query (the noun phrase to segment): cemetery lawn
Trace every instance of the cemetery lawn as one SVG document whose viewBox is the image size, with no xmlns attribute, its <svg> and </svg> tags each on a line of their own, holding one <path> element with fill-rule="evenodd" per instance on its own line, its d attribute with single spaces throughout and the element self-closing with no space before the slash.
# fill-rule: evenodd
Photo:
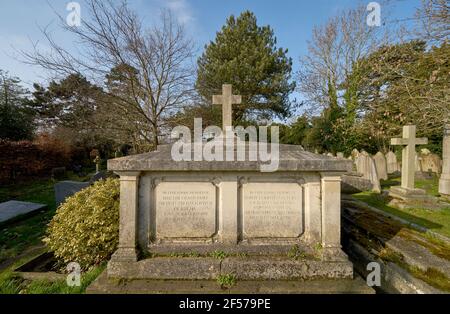
<svg viewBox="0 0 450 314">
<path fill-rule="evenodd" d="M 55 207 L 54 188 L 55 181 L 47 177 L 42 179 L 38 179 L 28 182 L 2 186 L 0 188 L 0 202 L 11 200 L 27 201 L 45 204 L 47 205 L 47 209 L 27 218 L 6 224 L 0 226 L 0 272 L 3 267 L 2 266 L 7 260 L 16 258 L 30 248 L 42 245 L 42 240 L 48 223 L 54 215 L 56 209 Z M 79 177 L 69 173 L 69 180 L 76 180 L 81 181 L 86 180 L 86 177 Z"/>
<path fill-rule="evenodd" d="M 392 207 L 387 205 L 387 199 L 384 195 L 371 192 L 364 192 L 353 195 L 353 197 L 370 205 L 391 214 L 418 225 L 445 236 L 450 237 L 450 202 L 448 207 L 438 210 L 432 210 L 424 208 L 401 209 Z M 438 178 L 434 178 L 429 180 L 416 180 L 415 186 L 426 190 L 428 195 L 438 196 Z M 382 181 L 382 189 L 388 189 L 391 185 L 400 185 L 400 178 L 390 179 L 391 180 Z"/>
<path fill-rule="evenodd" d="M 105 270 L 106 264 L 99 265 L 81 274 L 81 286 L 77 287 L 71 287 L 67 285 L 66 280 L 63 279 L 54 281 L 44 280 L 26 280 L 14 274 L 11 270 L 27 261 L 24 257 L 12 265 L 12 266 L 0 273 L 0 295 L 3 294 L 80 294 L 85 293 L 86 288 Z"/>
<path fill-rule="evenodd" d="M 16 200 L 40 203 L 47 205 L 47 209 L 30 217 L 0 226 L 0 294 L 15 294 L 19 293 L 36 294 L 49 294 L 84 293 L 87 286 L 105 269 L 105 265 L 98 266 L 81 275 L 81 287 L 69 287 L 64 280 L 53 281 L 43 280 L 35 280 L 31 281 L 22 279 L 13 273 L 13 269 L 30 260 L 45 251 L 42 241 L 48 224 L 56 211 L 54 195 L 54 187 L 55 181 L 48 178 L 42 178 L 27 182 L 3 186 L 0 187 L 0 202 L 4 202 L 12 199 Z M 68 180 L 79 181 L 86 181 L 90 177 L 79 177 L 68 172 Z"/>
</svg>

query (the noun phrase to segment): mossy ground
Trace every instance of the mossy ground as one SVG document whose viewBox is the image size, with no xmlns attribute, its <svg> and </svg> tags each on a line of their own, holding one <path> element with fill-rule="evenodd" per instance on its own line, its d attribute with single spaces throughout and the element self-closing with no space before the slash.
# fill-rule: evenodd
<svg viewBox="0 0 450 314">
<path fill-rule="evenodd" d="M 400 209 L 388 205 L 388 198 L 384 195 L 371 192 L 363 192 L 354 195 L 355 198 L 386 212 L 404 219 L 408 221 L 448 237 L 450 237 L 450 203 L 444 208 L 439 210 L 423 208 Z M 438 178 L 433 176 L 433 179 L 427 180 L 416 180 L 416 187 L 427 190 L 427 194 L 434 196 L 438 195 Z M 385 181 L 382 181 L 382 188 L 387 190 L 390 186 L 400 184 L 400 178 L 396 178 Z"/>
<path fill-rule="evenodd" d="M 343 217 L 351 233 L 351 237 L 363 246 L 370 252 L 375 254 L 384 261 L 394 263 L 406 270 L 415 277 L 422 280 L 432 286 L 447 292 L 450 292 L 450 281 L 448 275 L 430 267 L 425 271 L 406 263 L 401 254 L 385 246 L 385 242 L 394 237 L 398 236 L 406 240 L 414 242 L 424 247 L 436 256 L 450 261 L 450 243 L 429 233 L 416 230 L 399 222 L 380 215 L 375 212 L 358 206 L 353 209 L 353 205 L 346 205 L 349 210 L 344 211 Z M 433 210 L 425 208 L 401 209 L 395 208 L 388 205 L 388 199 L 386 195 L 369 192 L 365 192 L 354 195 L 355 198 L 369 205 L 410 222 L 448 237 L 450 236 L 450 206 L 440 210 Z M 429 180 L 416 180 L 416 187 L 425 189 L 429 195 L 437 196 L 438 182 L 437 177 Z M 399 178 L 382 181 L 382 187 L 386 189 L 393 185 L 397 185 L 401 182 Z"/>
<path fill-rule="evenodd" d="M 30 217 L 3 225 L 0 230 L 0 265 L 7 264 L 10 260 L 15 262 L 0 270 L 0 294 L 10 294 L 25 293 L 29 294 L 52 293 L 83 293 L 88 285 L 102 272 L 105 266 L 99 266 L 92 269 L 82 275 L 82 285 L 79 287 L 69 287 L 64 280 L 54 281 L 38 280 L 28 281 L 16 276 L 13 272 L 15 268 L 36 256 L 36 250 L 32 250 L 41 246 L 47 225 L 55 213 L 54 184 L 57 182 L 49 178 L 42 178 L 24 182 L 8 185 L 4 185 L 0 187 L 0 202 L 4 202 L 12 199 L 16 200 L 40 203 L 48 205 L 46 210 Z M 89 177 L 79 177 L 70 172 L 68 174 L 68 180 L 81 181 L 86 181 Z M 27 253 L 32 251 L 35 253 Z"/>
<path fill-rule="evenodd" d="M 0 263 L 8 259 L 16 257 L 22 253 L 28 248 L 42 243 L 42 239 L 44 235 L 47 225 L 55 213 L 55 209 L 54 187 L 55 181 L 47 177 L 42 179 L 36 179 L 32 181 L 9 185 L 4 185 L 0 187 L 0 202 L 4 202 L 12 199 L 16 200 L 34 202 L 48 205 L 46 210 L 30 217 L 5 225 L 0 228 Z M 69 172 L 69 180 L 73 180 L 82 181 L 88 179 L 85 177 L 79 177 Z"/>
<path fill-rule="evenodd" d="M 421 280 L 438 289 L 442 290 L 446 292 L 450 292 L 450 280 L 445 274 L 438 270 L 430 267 L 425 271 L 414 266 L 407 264 L 404 260 L 402 255 L 388 248 L 384 248 L 378 255 L 382 260 L 388 262 L 392 262 L 396 264 L 406 270 L 415 277 Z"/>
<path fill-rule="evenodd" d="M 25 280 L 12 272 L 12 269 L 18 265 L 16 263 L 14 266 L 0 273 L 0 294 L 80 294 L 84 293 L 86 289 L 104 270 L 106 266 L 102 265 L 93 268 L 84 273 L 81 274 L 81 285 L 72 287 L 66 284 L 66 280 L 58 280 L 54 281 L 46 280 Z"/>
</svg>

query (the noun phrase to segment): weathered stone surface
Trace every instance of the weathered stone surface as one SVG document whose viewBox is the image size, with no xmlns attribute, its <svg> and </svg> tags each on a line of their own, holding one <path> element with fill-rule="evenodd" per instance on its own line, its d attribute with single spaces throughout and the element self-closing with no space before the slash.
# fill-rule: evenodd
<svg viewBox="0 0 450 314">
<path fill-rule="evenodd" d="M 437 174 L 441 173 L 442 163 L 442 162 L 439 156 L 435 154 L 432 153 L 424 155 L 421 155 L 421 167 L 422 171 L 427 172 L 432 172 Z"/>
<path fill-rule="evenodd" d="M 389 204 L 396 207 L 405 208 L 412 208 L 417 207 L 421 208 L 424 207 L 430 209 L 439 209 L 438 199 L 430 195 L 427 195 L 425 190 L 421 189 L 406 189 L 400 186 L 392 186 L 389 191 L 389 196 L 393 198 Z"/>
<path fill-rule="evenodd" d="M 401 187 L 408 189 L 414 189 L 414 180 L 415 166 L 417 163 L 415 159 L 417 155 L 415 149 L 415 145 L 427 144 L 427 138 L 416 138 L 416 125 L 408 125 L 403 127 L 403 134 L 402 138 L 395 138 L 391 139 L 391 145 L 399 145 L 403 146 L 402 153 L 402 182 Z"/>
<path fill-rule="evenodd" d="M 20 216 L 29 214 L 45 209 L 48 205 L 42 204 L 12 200 L 6 202 L 0 203 L 0 223 L 3 223 Z"/>
<path fill-rule="evenodd" d="M 256 241 L 254 244 L 252 240 L 236 244 L 225 244 L 217 242 L 206 245 L 201 243 L 164 243 L 152 244 L 149 249 L 153 253 L 157 254 L 159 256 L 172 256 L 177 254 L 190 255 L 188 254 L 209 255 L 215 252 L 224 252 L 229 255 L 262 256 L 287 256 L 292 249 L 294 245 L 299 249 L 297 250 L 313 256 L 316 252 L 315 249 L 309 243 L 298 241 L 298 240 L 289 242 L 287 241 L 273 244 Z"/>
<path fill-rule="evenodd" d="M 411 241 L 408 241 L 398 236 L 396 236 L 386 242 L 386 246 L 399 253 L 403 256 L 404 261 L 409 265 L 416 267 L 422 270 L 422 271 L 426 271 L 431 268 L 435 269 L 441 272 L 441 273 L 450 275 L 450 261 L 439 257 L 433 254 L 427 249 L 419 244 Z"/>
<path fill-rule="evenodd" d="M 391 187 L 389 194 L 393 199 L 391 205 L 408 208 L 411 205 L 418 205 L 417 202 L 424 204 L 429 204 L 430 206 L 437 201 L 431 197 L 426 195 L 425 191 L 415 188 L 414 183 L 416 169 L 418 164 L 420 167 L 420 160 L 415 150 L 415 145 L 427 144 L 427 138 L 416 138 L 416 125 L 408 125 L 403 127 L 403 134 L 402 138 L 395 138 L 391 139 L 391 145 L 403 145 L 402 155 L 401 187 Z M 419 167 L 421 172 L 423 170 Z"/>
<path fill-rule="evenodd" d="M 403 294 L 439 294 L 443 292 L 429 285 L 423 281 L 414 277 L 405 270 L 394 263 L 384 263 L 365 248 L 353 240 L 348 241 L 347 249 L 355 262 L 354 265 L 355 269 L 364 276 L 367 276 L 370 272 L 367 268 L 368 264 L 375 261 L 379 263 L 381 270 L 381 285 L 378 289 L 382 291 L 382 293 Z"/>
<path fill-rule="evenodd" d="M 422 163 L 421 161 L 422 157 L 416 152 L 413 153 L 415 153 L 414 162 L 415 172 L 421 172 L 423 171 L 422 167 Z"/>
<path fill-rule="evenodd" d="M 224 131 L 228 127 L 232 127 L 232 104 L 240 104 L 242 100 L 241 95 L 232 95 L 232 85 L 228 84 L 222 84 L 222 95 L 213 95 L 213 104 L 218 105 L 222 105 L 222 109 L 223 129 Z"/>
<path fill-rule="evenodd" d="M 450 124 L 448 124 L 444 127 L 443 150 L 443 156 L 442 173 L 439 182 L 439 193 L 444 196 L 450 199 Z"/>
<path fill-rule="evenodd" d="M 129 278 L 152 276 L 156 278 L 175 277 L 182 272 L 190 271 L 189 260 L 172 262 L 165 271 L 164 259 L 157 260 L 150 258 L 137 262 L 137 247 L 145 253 L 153 253 L 163 246 L 172 244 L 195 245 L 203 246 L 205 251 L 219 245 L 238 247 L 244 245 L 262 245 L 306 243 L 311 248 L 320 244 L 323 248 L 319 263 L 348 263 L 348 259 L 341 250 L 340 239 L 340 175 L 352 169 L 352 161 L 313 154 L 304 150 L 301 146 L 289 145 L 280 145 L 277 151 L 267 152 L 266 143 L 245 142 L 232 136 L 225 136 L 226 143 L 236 144 L 233 149 L 224 148 L 224 160 L 238 161 L 219 161 L 222 156 L 214 155 L 216 161 L 204 160 L 201 153 L 211 156 L 210 148 L 223 144 L 222 139 L 194 143 L 184 154 L 183 158 L 172 157 L 172 149 L 180 146 L 166 145 L 158 146 L 156 151 L 144 154 L 109 160 L 107 168 L 120 175 L 120 213 L 119 246 L 108 267 L 109 273 L 118 277 Z M 215 97 L 214 103 L 224 104 L 224 129 L 230 126 L 231 103 L 236 102 L 229 87 L 221 97 Z M 192 278 L 210 278 L 216 269 L 202 259 L 202 266 L 192 272 Z M 335 276 L 335 271 L 325 267 L 316 271 Z M 264 172 L 265 166 L 275 161 L 278 166 Z M 255 158 L 257 151 L 260 158 Z M 185 268 L 182 263 L 189 263 Z"/>
<path fill-rule="evenodd" d="M 55 197 L 55 202 L 57 207 L 63 203 L 64 203 L 67 198 L 82 190 L 90 185 L 89 182 L 66 181 L 60 181 L 62 182 L 59 182 L 54 185 Z"/>
<path fill-rule="evenodd" d="M 398 164 L 397 158 L 394 152 L 390 151 L 386 154 L 387 172 L 388 174 L 392 174 L 396 172 L 400 171 L 399 162 Z"/>
<path fill-rule="evenodd" d="M 300 280 L 298 279 L 308 280 L 322 278 L 334 279 L 353 278 L 353 269 L 352 265 L 349 261 L 345 262 L 329 262 L 319 261 L 311 259 L 299 260 L 290 259 L 286 257 L 255 257 L 253 258 L 227 258 L 222 262 L 221 269 L 221 274 L 234 274 L 238 280 Z"/>
<path fill-rule="evenodd" d="M 196 161 L 192 157 L 192 161 L 185 161 L 173 162 L 171 155 L 171 145 L 160 145 L 156 151 L 143 154 L 130 156 L 108 160 L 108 170 L 115 171 L 256 171 L 260 172 L 262 164 L 267 164 L 267 162 L 257 161 L 239 161 L 235 158 L 236 161 L 212 161 L 208 162 Z M 350 161 L 311 153 L 296 145 L 284 145 L 280 144 L 280 157 L 278 171 L 351 171 L 352 165 Z M 249 151 L 248 142 L 246 151 Z M 193 156 L 193 150 L 190 155 Z"/>
<path fill-rule="evenodd" d="M 248 256 L 246 257 L 228 257 L 223 260 L 206 257 L 159 257 L 149 258 L 132 264 L 123 262 L 111 261 L 108 264 L 108 276 L 114 278 L 154 279 L 173 280 L 195 280 L 216 279 L 220 274 L 225 275 L 232 274 L 241 280 L 290 280 L 301 279 L 305 280 L 320 279 L 334 279 L 353 278 L 353 271 L 352 264 L 348 261 L 325 261 L 313 259 L 294 259 L 286 257 L 267 256 L 261 257 Z"/>
<path fill-rule="evenodd" d="M 243 185 L 243 230 L 245 238 L 259 237 L 289 237 L 294 238 L 300 236 L 303 232 L 303 228 L 302 224 L 303 218 L 302 187 L 296 183 L 248 183 Z"/>
<path fill-rule="evenodd" d="M 401 221 L 395 216 L 387 214 L 360 201 L 346 199 L 342 204 L 343 212 L 343 226 L 344 236 L 343 247 L 353 262 L 357 272 L 363 276 L 367 276 L 373 269 L 367 270 L 368 263 L 376 261 L 381 267 L 381 286 L 376 289 L 386 293 L 443 293 L 419 279 L 414 277 L 398 265 L 379 259 L 380 253 L 387 247 L 392 251 L 403 256 L 400 265 L 418 266 L 423 269 L 436 266 L 444 266 L 442 259 L 431 253 L 436 252 L 445 252 L 448 248 L 445 238 L 438 242 L 432 241 L 424 234 L 429 230 L 414 231 L 417 227 L 403 220 Z M 417 243 L 422 243 L 428 247 L 428 251 L 424 252 L 425 247 Z M 445 261 L 445 266 L 450 262 Z M 446 273 L 445 268 L 440 268 Z M 408 257 L 405 258 L 405 252 Z"/>
<path fill-rule="evenodd" d="M 352 150 L 351 155 L 350 155 L 353 160 L 356 160 L 360 153 L 358 150 L 358 148 L 357 150 L 356 148 Z"/>
<path fill-rule="evenodd" d="M 365 191 L 369 191 L 373 189 L 373 185 L 370 181 L 370 180 L 363 178 L 362 174 L 354 173 L 350 173 L 342 176 L 341 188 L 341 192 L 345 194 L 352 194 L 359 193 Z"/>
<path fill-rule="evenodd" d="M 379 179 L 386 180 L 388 179 L 387 172 L 387 163 L 384 154 L 380 152 L 377 152 L 374 156 L 373 158 L 375 163 L 376 168 Z"/>
<path fill-rule="evenodd" d="M 220 267 L 221 261 L 213 258 L 193 258 L 187 257 L 183 258 L 165 257 L 155 257 L 133 263 L 110 261 L 108 264 L 108 276 L 114 278 L 125 278 L 158 279 L 163 280 L 167 279 L 178 280 L 186 280 L 191 279 L 195 280 L 210 279 L 215 279 L 220 273 Z"/>
<path fill-rule="evenodd" d="M 371 157 L 367 152 L 363 151 L 362 151 L 357 158 L 356 161 L 357 172 L 363 175 L 362 176 L 362 177 L 368 180 L 372 183 L 372 187 L 373 191 L 380 192 L 381 190 L 380 182 L 378 176 L 376 169 L 375 163 Z"/>
<path fill-rule="evenodd" d="M 322 245 L 324 249 L 323 254 L 327 248 L 327 252 L 335 252 L 337 258 L 339 253 L 343 253 L 341 250 L 341 209 L 340 205 L 341 201 L 341 192 L 340 187 L 341 177 L 331 174 L 323 174 L 321 180 L 321 185 L 322 197 L 321 201 L 322 205 Z"/>
<path fill-rule="evenodd" d="M 345 158 L 344 153 L 340 152 L 337 152 L 336 155 L 337 158 L 344 159 Z"/>
<path fill-rule="evenodd" d="M 156 230 L 158 238 L 171 237 L 175 238 L 179 237 L 192 238 L 211 237 L 216 231 L 216 189 L 214 185 L 208 182 L 203 183 L 197 182 L 192 182 L 188 183 L 182 182 L 162 182 L 155 188 L 156 202 Z"/>
<path fill-rule="evenodd" d="M 278 280 L 262 281 L 237 281 L 235 285 L 227 289 L 222 289 L 215 280 L 154 280 L 140 279 L 128 280 L 126 285 L 118 284 L 117 280 L 109 280 L 105 271 L 85 290 L 89 294 L 127 294 L 131 293 L 140 294 L 169 294 L 173 293 L 182 294 L 274 294 L 278 293 L 287 294 L 372 294 L 376 292 L 373 289 L 367 286 L 366 282 L 360 276 L 353 279 L 342 279 L 338 280 L 330 279 L 322 279 L 303 281 L 294 281 L 290 280 L 282 281 Z"/>
</svg>

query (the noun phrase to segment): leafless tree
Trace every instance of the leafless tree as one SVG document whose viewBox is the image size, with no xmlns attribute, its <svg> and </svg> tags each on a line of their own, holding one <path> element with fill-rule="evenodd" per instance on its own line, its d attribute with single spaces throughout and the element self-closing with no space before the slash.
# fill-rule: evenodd
<svg viewBox="0 0 450 314">
<path fill-rule="evenodd" d="M 357 8 L 344 11 L 332 18 L 324 25 L 313 28 L 312 40 L 308 41 L 308 54 L 304 56 L 300 59 L 300 69 L 297 73 L 297 79 L 300 93 L 305 97 L 312 113 L 316 113 L 329 105 L 334 100 L 330 99 L 330 90 L 338 91 L 344 88 L 343 84 L 348 81 L 347 79 L 357 65 L 357 61 L 366 56 L 378 46 L 384 37 L 380 35 L 381 32 L 379 27 L 369 27 L 366 22 L 366 17 L 368 13 L 363 5 Z M 342 97 L 342 93 L 336 92 L 336 98 Z"/>
<path fill-rule="evenodd" d="M 117 116 L 117 121 L 123 121 L 129 116 L 132 131 L 137 128 L 139 137 L 156 146 L 165 128 L 165 119 L 170 116 L 189 100 L 193 92 L 193 80 L 195 72 L 192 60 L 194 48 L 192 40 L 187 37 L 182 26 L 177 23 L 169 11 L 162 11 L 159 23 L 151 27 L 144 26 L 138 14 L 131 9 L 125 1 L 117 4 L 110 0 L 86 0 L 82 6 L 83 13 L 81 26 L 69 26 L 63 17 L 59 16 L 61 26 L 65 31 L 74 35 L 77 39 L 76 45 L 79 51 L 71 53 L 69 49 L 58 44 L 47 29 L 43 29 L 43 33 L 52 50 L 49 54 L 41 51 L 36 43 L 32 51 L 22 51 L 25 61 L 64 76 L 73 73 L 78 73 L 102 83 L 111 70 L 124 65 L 134 71 L 122 71 L 117 79 L 126 87 L 121 89 L 113 88 L 105 88 L 107 105 L 114 107 L 111 111 L 124 114 L 126 116 Z"/>
<path fill-rule="evenodd" d="M 419 36 L 432 43 L 446 41 L 448 41 L 450 36 L 450 6 L 448 0 L 422 0 L 422 4 L 416 13 L 416 17 L 419 21 Z"/>
</svg>

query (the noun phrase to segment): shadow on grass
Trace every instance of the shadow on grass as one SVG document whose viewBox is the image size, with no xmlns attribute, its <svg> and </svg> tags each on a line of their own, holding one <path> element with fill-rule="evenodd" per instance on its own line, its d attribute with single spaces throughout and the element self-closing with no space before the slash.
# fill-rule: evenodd
<svg viewBox="0 0 450 314">
<path fill-rule="evenodd" d="M 387 205 L 387 197 L 379 194 L 371 193 L 362 193 L 353 196 L 357 199 L 386 212 L 404 219 L 412 223 L 416 224 L 425 228 L 437 231 L 441 229 L 446 229 L 442 223 L 438 223 L 422 217 L 406 212 L 406 210 L 401 210 Z M 428 211 L 425 209 L 412 209 L 407 211 L 413 212 L 422 211 Z M 450 228 L 450 225 L 445 227 Z M 450 229 L 449 232 L 450 235 Z"/>
</svg>

